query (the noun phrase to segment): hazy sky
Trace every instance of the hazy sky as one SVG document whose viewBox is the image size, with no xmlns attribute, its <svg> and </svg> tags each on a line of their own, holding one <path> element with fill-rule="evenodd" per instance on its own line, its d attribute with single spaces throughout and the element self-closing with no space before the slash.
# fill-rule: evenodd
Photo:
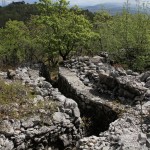
<svg viewBox="0 0 150 150">
<path fill-rule="evenodd" d="M 123 3 L 127 1 L 125 0 L 69 0 L 71 5 L 75 5 L 86 6 L 90 6 L 102 3 L 108 3 L 106 2 L 115 3 Z M 11 3 L 12 1 L 16 2 L 17 1 L 24 1 L 22 0 L 0 0 L 0 6 L 2 3 L 2 1 L 5 1 L 5 4 Z M 37 0 L 23 0 L 27 3 L 34 3 L 35 1 L 39 1 Z M 129 0 L 130 3 L 135 3 L 135 0 Z M 142 1 L 150 2 L 150 0 L 139 0 Z"/>
<path fill-rule="evenodd" d="M 123 3 L 127 0 L 70 0 L 70 4 L 75 5 L 75 4 L 80 5 L 96 5 L 97 4 L 110 2 L 111 3 Z M 129 0 L 133 2 L 135 0 Z"/>
</svg>

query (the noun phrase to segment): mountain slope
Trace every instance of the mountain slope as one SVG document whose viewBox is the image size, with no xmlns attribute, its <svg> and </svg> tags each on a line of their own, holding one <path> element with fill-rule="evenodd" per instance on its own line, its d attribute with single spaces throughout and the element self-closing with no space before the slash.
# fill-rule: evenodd
<svg viewBox="0 0 150 150">
<path fill-rule="evenodd" d="M 87 9 L 92 12 L 96 12 L 103 9 L 108 11 L 113 15 L 117 13 L 118 13 L 122 12 L 123 4 L 121 3 L 105 3 L 103 4 L 99 4 L 97 5 L 84 7 L 83 9 L 87 10 Z M 135 13 L 136 11 L 136 6 L 135 5 L 131 5 L 130 8 L 130 13 Z"/>
</svg>

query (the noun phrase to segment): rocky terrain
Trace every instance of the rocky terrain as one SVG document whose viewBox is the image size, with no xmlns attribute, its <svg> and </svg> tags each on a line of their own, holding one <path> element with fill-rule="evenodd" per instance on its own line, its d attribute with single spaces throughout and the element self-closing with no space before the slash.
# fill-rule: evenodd
<svg viewBox="0 0 150 150">
<path fill-rule="evenodd" d="M 107 63 L 107 57 L 104 53 L 102 56 L 95 56 L 91 58 L 87 57 L 87 56 L 75 58 L 70 60 L 65 63 L 65 68 L 60 68 L 59 80 L 60 78 L 59 86 L 64 85 L 69 86 L 68 91 L 73 94 L 68 94 L 68 96 L 74 98 L 78 102 L 80 110 L 84 109 L 85 107 L 89 107 L 88 104 L 93 105 L 91 104 L 96 103 L 91 113 L 94 113 L 94 115 L 98 116 L 98 111 L 105 115 L 102 122 L 100 124 L 107 126 L 106 120 L 108 121 L 113 116 L 114 117 L 116 112 L 118 118 L 113 122 L 109 124 L 109 128 L 105 132 L 101 132 L 98 136 L 94 136 L 86 137 L 80 140 L 78 144 L 78 149 L 84 149 L 111 150 L 116 149 L 121 150 L 128 149 L 133 150 L 150 149 L 150 113 L 150 71 L 140 74 L 131 70 L 125 71 L 123 68 L 119 67 L 112 66 Z M 97 111 L 96 105 L 101 107 Z M 109 116 L 110 109 L 112 114 Z M 98 122 L 98 119 L 95 121 Z M 110 122 L 113 120 L 112 118 Z"/>
<path fill-rule="evenodd" d="M 43 104 L 46 106 L 42 108 L 37 108 L 36 112 L 27 117 L 19 119 L 12 119 L 8 116 L 1 118 L 0 123 L 0 150 L 28 150 L 26 149 L 34 150 L 39 150 L 64 149 L 68 147 L 75 147 L 77 141 L 82 138 L 81 122 L 80 113 L 77 103 L 74 100 L 67 98 L 58 91 L 58 89 L 51 87 L 53 86 L 42 77 L 39 77 L 39 69 L 35 70 L 28 68 L 19 68 L 14 71 L 9 69 L 8 76 L 11 80 L 7 79 L 7 75 L 5 72 L 1 72 L 1 76 L 9 85 L 9 82 L 14 82 L 12 78 L 16 80 L 21 80 L 23 84 L 28 85 L 36 93 L 34 98 L 31 102 L 30 100 L 30 104 L 35 106 L 40 102 L 41 105 L 43 101 L 47 102 Z M 16 103 L 15 109 L 19 109 Z M 31 109 L 29 105 L 27 109 Z"/>
<path fill-rule="evenodd" d="M 50 83 L 46 81 L 44 77 L 39 77 L 39 65 L 35 65 L 31 68 L 27 67 L 19 68 L 15 70 L 10 70 L 7 72 L 0 72 L 1 79 L 5 81 L 6 85 L 19 80 L 24 85 L 30 88 L 34 96 L 31 100 L 27 100 L 31 103 L 26 102 L 25 106 L 27 106 L 31 109 L 36 108 L 31 115 L 15 119 L 8 116 L 1 118 L 0 123 L 0 149 L 3 150 L 53 150 L 69 149 L 90 150 L 137 150 L 150 150 L 150 71 L 140 74 L 131 70 L 125 70 L 120 67 L 112 66 L 106 62 L 108 62 L 106 54 L 101 54 L 101 56 L 95 56 L 91 58 L 87 56 L 69 59 L 71 60 L 65 62 L 63 66 L 59 68 L 58 88 L 54 88 Z M 17 105 L 13 105 L 13 109 L 18 110 L 20 106 Z M 30 107 L 31 105 L 35 107 Z"/>
</svg>

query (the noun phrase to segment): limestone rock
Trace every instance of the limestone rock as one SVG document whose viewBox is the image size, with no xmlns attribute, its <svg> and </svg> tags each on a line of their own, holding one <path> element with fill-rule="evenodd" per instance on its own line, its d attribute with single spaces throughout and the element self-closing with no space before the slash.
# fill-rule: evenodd
<svg viewBox="0 0 150 150">
<path fill-rule="evenodd" d="M 0 122 L 0 133 L 5 135 L 9 136 L 13 134 L 14 134 L 14 130 L 12 125 L 8 120 L 4 120 Z"/>
<path fill-rule="evenodd" d="M 146 71 L 148 72 L 143 73 L 140 78 L 140 79 L 142 82 L 146 82 L 147 78 L 150 77 L 150 71 Z"/>
<path fill-rule="evenodd" d="M 26 120 L 22 119 L 21 123 L 22 121 L 22 126 L 25 128 L 29 128 L 33 127 L 38 124 L 41 120 L 39 116 L 33 116 L 33 117 L 25 119 Z"/>
<path fill-rule="evenodd" d="M 16 72 L 13 70 L 9 69 L 7 72 L 7 75 L 8 79 L 14 79 L 15 75 L 16 77 Z"/>
<path fill-rule="evenodd" d="M 64 108 L 66 108 L 72 109 L 73 107 L 73 109 L 77 107 L 77 103 L 71 99 L 67 98 L 66 98 L 64 106 L 66 107 Z"/>
<path fill-rule="evenodd" d="M 64 113 L 59 112 L 55 112 L 53 116 L 53 119 L 55 123 L 60 123 L 66 120 L 65 117 Z"/>
<path fill-rule="evenodd" d="M 97 64 L 101 62 L 102 60 L 103 62 L 103 57 L 99 56 L 95 56 L 91 58 L 91 62 L 95 64 Z"/>
<path fill-rule="evenodd" d="M 73 113 L 76 118 L 80 117 L 80 112 L 78 108 L 79 107 L 77 107 L 73 109 Z"/>
</svg>

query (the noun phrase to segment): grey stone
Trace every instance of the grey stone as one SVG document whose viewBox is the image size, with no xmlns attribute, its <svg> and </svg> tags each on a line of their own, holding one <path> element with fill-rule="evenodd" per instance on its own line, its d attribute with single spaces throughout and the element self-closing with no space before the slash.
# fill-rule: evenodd
<svg viewBox="0 0 150 150">
<path fill-rule="evenodd" d="M 146 82 L 145 87 L 150 88 L 150 80 Z"/>
<path fill-rule="evenodd" d="M 109 150 L 111 148 L 109 146 L 105 146 L 101 149 L 104 150 Z"/>
<path fill-rule="evenodd" d="M 25 128 L 30 128 L 38 124 L 41 120 L 39 116 L 34 116 L 30 118 L 24 120 L 23 118 L 22 122 L 22 126 Z"/>
<path fill-rule="evenodd" d="M 146 145 L 149 149 L 150 147 L 150 139 L 147 139 L 146 141 Z"/>
<path fill-rule="evenodd" d="M 70 143 L 66 134 L 64 134 L 59 137 L 61 141 L 62 141 L 64 146 L 70 145 L 68 144 Z"/>
<path fill-rule="evenodd" d="M 4 139 L 2 138 L 0 138 L 0 146 L 3 146 L 4 144 Z"/>
<path fill-rule="evenodd" d="M 118 71 L 119 75 L 126 76 L 127 75 L 125 70 L 123 68 L 119 67 L 115 69 Z"/>
<path fill-rule="evenodd" d="M 125 72 L 129 75 L 132 75 L 133 71 L 132 70 L 128 70 Z"/>
<path fill-rule="evenodd" d="M 150 81 L 150 75 L 146 80 L 146 82 Z"/>
<path fill-rule="evenodd" d="M 91 58 L 91 62 L 95 64 L 102 62 L 100 61 L 103 60 L 103 57 L 99 56 L 95 56 Z"/>
<path fill-rule="evenodd" d="M 65 108 L 73 109 L 77 107 L 77 103 L 71 99 L 67 98 L 66 98 L 64 106 L 65 106 Z"/>
<path fill-rule="evenodd" d="M 56 95 L 55 98 L 59 101 L 64 103 L 66 99 L 67 98 L 63 95 Z"/>
<path fill-rule="evenodd" d="M 110 76 L 111 76 L 115 78 L 120 76 L 118 72 L 118 71 L 113 70 L 110 72 Z"/>
<path fill-rule="evenodd" d="M 50 128 L 46 126 L 42 126 L 38 131 L 38 135 L 42 134 L 46 134 L 47 133 L 53 129 L 55 128 Z"/>
<path fill-rule="evenodd" d="M 55 123 L 60 123 L 66 120 L 65 117 L 64 113 L 59 112 L 55 112 L 53 116 L 53 119 Z"/>
<path fill-rule="evenodd" d="M 142 82 L 146 82 L 147 78 L 150 77 L 150 71 L 148 71 L 142 74 L 141 75 L 140 79 Z"/>
<path fill-rule="evenodd" d="M 42 82 L 43 85 L 42 86 L 47 89 L 53 88 L 52 87 L 52 86 L 49 82 L 45 81 Z"/>
<path fill-rule="evenodd" d="M 133 72 L 132 75 L 135 76 L 139 76 L 139 73 L 137 72 Z"/>
<path fill-rule="evenodd" d="M 26 137 L 26 135 L 22 133 L 21 134 L 16 136 L 15 138 L 15 142 L 18 146 L 19 145 L 24 142 L 24 141 Z"/>
<path fill-rule="evenodd" d="M 14 134 L 14 130 L 12 125 L 8 120 L 4 120 L 0 122 L 0 133 L 8 136 L 9 134 L 9 136 L 13 134 Z"/>
<path fill-rule="evenodd" d="M 79 107 L 77 107 L 73 109 L 73 112 L 74 116 L 78 118 L 79 116 L 80 118 L 80 112 L 78 108 Z"/>
<path fill-rule="evenodd" d="M 14 146 L 13 142 L 7 139 L 6 138 L 5 143 L 4 150 L 13 150 Z"/>
<path fill-rule="evenodd" d="M 145 94 L 146 97 L 150 97 L 150 90 L 147 90 Z"/>
<path fill-rule="evenodd" d="M 15 120 L 12 124 L 12 125 L 15 131 L 15 129 L 20 129 L 21 125 L 20 120 Z"/>
<path fill-rule="evenodd" d="M 26 148 L 25 143 L 20 144 L 19 146 L 17 146 L 16 150 L 25 150 Z"/>
<path fill-rule="evenodd" d="M 83 82 L 85 85 L 88 85 L 90 82 L 88 78 L 85 78 Z"/>
<path fill-rule="evenodd" d="M 7 75 L 8 79 L 14 79 L 15 75 L 16 77 L 16 72 L 14 70 L 8 69 L 7 71 Z"/>
<path fill-rule="evenodd" d="M 145 144 L 147 139 L 147 138 L 146 134 L 142 133 L 141 132 L 138 136 L 138 141 L 139 139 L 140 143 Z"/>
</svg>

